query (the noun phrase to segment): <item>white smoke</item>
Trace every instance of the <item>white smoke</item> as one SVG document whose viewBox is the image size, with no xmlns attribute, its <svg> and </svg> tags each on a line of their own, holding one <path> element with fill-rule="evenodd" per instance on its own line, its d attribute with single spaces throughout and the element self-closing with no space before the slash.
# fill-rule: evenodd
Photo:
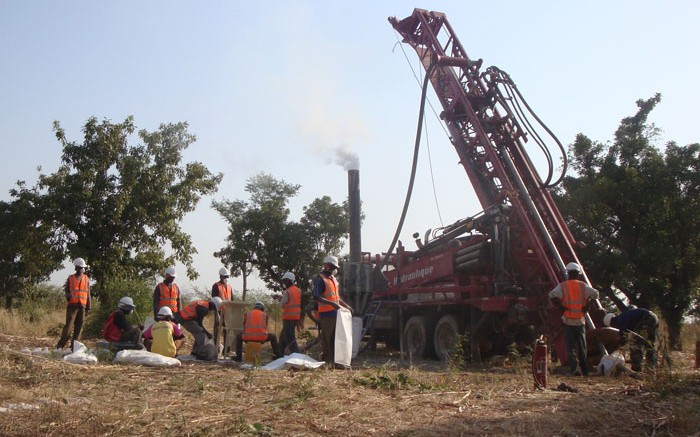
<svg viewBox="0 0 700 437">
<path fill-rule="evenodd" d="M 335 163 L 343 167 L 345 171 L 352 170 L 359 170 L 359 157 L 357 154 L 349 145 L 343 144 L 335 149 Z"/>
</svg>

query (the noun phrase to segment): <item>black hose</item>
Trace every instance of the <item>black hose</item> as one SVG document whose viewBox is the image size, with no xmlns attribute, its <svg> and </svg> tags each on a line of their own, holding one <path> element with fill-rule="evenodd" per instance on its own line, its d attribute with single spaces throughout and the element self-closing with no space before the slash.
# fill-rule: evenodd
<svg viewBox="0 0 700 437">
<path fill-rule="evenodd" d="M 417 166 L 419 149 L 421 138 L 428 84 L 432 73 L 437 64 L 433 63 L 428 68 L 423 82 L 422 89 L 420 107 L 416 135 L 414 146 L 414 152 L 411 173 L 409 183 L 401 216 L 394 236 L 390 246 L 381 264 L 377 265 L 377 270 L 380 271 L 386 264 L 390 255 L 394 249 L 399 238 L 405 219 L 410 202 L 414 183 Z"/>
</svg>

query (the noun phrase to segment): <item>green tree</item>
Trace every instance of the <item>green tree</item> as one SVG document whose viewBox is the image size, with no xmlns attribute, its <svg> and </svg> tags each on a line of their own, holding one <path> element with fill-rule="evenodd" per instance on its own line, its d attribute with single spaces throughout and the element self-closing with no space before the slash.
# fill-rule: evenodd
<svg viewBox="0 0 700 437">
<path fill-rule="evenodd" d="M 347 207 L 332 202 L 328 196 L 316 199 L 303 209 L 303 215 L 298 222 L 289 220 L 290 212 L 288 206 L 289 200 L 297 194 L 300 186 L 277 180 L 269 174 L 261 173 L 248 180 L 246 187 L 250 200 L 212 202 L 214 207 L 228 223 L 229 233 L 225 246 L 214 254 L 237 275 L 249 275 L 254 269 L 268 287 L 274 290 L 281 290 L 280 279 L 285 270 L 295 272 L 298 286 L 304 291 L 309 289 L 308 281 L 317 273 L 325 253 L 337 253 L 341 248 L 348 229 Z M 244 280 L 244 298 L 246 293 Z"/>
<path fill-rule="evenodd" d="M 578 174 L 564 180 L 564 192 L 560 194 L 560 206 L 573 232 L 585 245 L 579 253 L 585 261 L 588 273 L 597 287 L 603 291 L 620 307 L 621 302 L 612 291 L 622 292 L 631 302 L 639 306 L 659 309 L 668 326 L 671 347 L 680 348 L 682 319 L 696 298 L 700 280 L 700 145 L 694 143 L 683 148 L 670 141 L 663 153 L 653 145 L 659 130 L 647 121 L 649 114 L 660 101 L 658 94 L 647 100 L 638 100 L 638 113 L 622 120 L 611 144 L 596 143 L 580 133 L 570 149 L 572 167 Z"/>
<path fill-rule="evenodd" d="M 0 296 L 4 297 L 4 304 L 8 310 L 12 308 L 14 300 L 23 296 L 38 284 L 47 280 L 52 272 L 60 268 L 65 257 L 63 252 L 64 240 L 62 234 L 55 232 L 54 223 L 44 218 L 44 209 L 41 196 L 35 188 L 27 188 L 24 182 L 20 182 L 17 189 L 10 190 L 10 194 L 15 199 L 10 202 L 0 202 L 0 273 L 4 286 L 0 288 Z"/>
<path fill-rule="evenodd" d="M 89 262 L 91 275 L 97 282 L 94 293 L 98 298 L 107 293 L 102 285 L 106 278 L 146 278 L 179 260 L 187 267 L 187 276 L 193 279 L 199 276 L 192 266 L 192 256 L 196 251 L 189 235 L 182 231 L 180 223 L 185 215 L 194 210 L 201 196 L 215 193 L 223 175 L 214 175 L 201 163 L 193 162 L 182 165 L 182 152 L 196 140 L 187 130 L 187 123 L 163 124 L 154 132 L 138 131 L 139 145 L 130 145 L 129 141 L 136 130 L 132 116 L 121 123 L 113 123 L 107 120 L 100 122 L 93 116 L 84 125 L 82 142 L 69 141 L 59 122 L 54 122 L 55 135 L 63 147 L 62 164 L 54 174 L 40 175 L 38 187 L 46 192 L 43 196 L 47 216 L 67 238 L 66 251 L 72 257 L 81 256 Z M 167 249 L 172 250 L 172 255 L 166 256 Z"/>
</svg>

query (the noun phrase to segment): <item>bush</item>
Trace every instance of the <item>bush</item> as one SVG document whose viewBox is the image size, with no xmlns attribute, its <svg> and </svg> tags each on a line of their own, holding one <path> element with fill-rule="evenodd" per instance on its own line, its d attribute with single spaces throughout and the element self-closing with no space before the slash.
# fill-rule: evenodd
<svg viewBox="0 0 700 437">
<path fill-rule="evenodd" d="M 22 316 L 27 317 L 30 323 L 36 323 L 42 321 L 46 316 L 46 314 L 55 310 L 64 308 L 66 303 L 62 287 L 45 283 L 33 286 L 27 289 L 20 300 L 17 301 L 17 310 Z"/>
</svg>

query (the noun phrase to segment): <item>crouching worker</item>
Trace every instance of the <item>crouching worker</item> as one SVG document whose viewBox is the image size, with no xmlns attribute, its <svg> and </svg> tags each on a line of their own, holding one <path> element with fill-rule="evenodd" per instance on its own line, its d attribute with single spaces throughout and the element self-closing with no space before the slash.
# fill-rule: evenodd
<svg viewBox="0 0 700 437">
<path fill-rule="evenodd" d="M 197 300 L 185 306 L 175 317 L 177 322 L 181 324 L 185 329 L 191 333 L 195 340 L 191 354 L 199 359 L 213 361 L 217 359 L 218 352 L 216 347 L 212 341 L 206 341 L 213 339 L 213 334 L 206 329 L 203 324 L 203 319 L 212 311 L 217 318 L 222 302 L 221 297 L 213 297 L 209 300 Z"/>
<path fill-rule="evenodd" d="M 659 335 L 658 331 L 659 327 L 659 320 L 657 315 L 648 309 L 635 307 L 617 315 L 613 314 L 607 314 L 604 318 L 604 325 L 616 328 L 620 331 L 622 343 L 626 343 L 626 337 L 628 333 L 632 336 L 630 348 L 631 367 L 633 371 L 641 372 L 643 359 L 646 358 L 646 364 L 651 369 L 655 369 L 657 362 L 657 355 L 655 347 L 655 342 Z"/>
<path fill-rule="evenodd" d="M 278 351 L 278 344 L 276 335 L 268 332 L 268 317 L 265 311 L 265 307 L 263 303 L 258 301 L 254 305 L 253 309 L 244 315 L 244 325 L 243 332 L 237 335 L 236 340 L 236 354 L 234 360 L 240 362 L 242 358 L 242 349 L 243 341 L 250 342 L 264 343 L 270 341 L 274 358 L 279 358 Z"/>
<path fill-rule="evenodd" d="M 103 336 L 107 341 L 112 342 L 131 343 L 137 347 L 141 347 L 141 328 L 137 325 L 129 324 L 126 316 L 134 310 L 135 306 L 132 298 L 128 297 L 122 297 L 118 304 L 118 309 L 110 314 L 104 324 L 103 329 Z"/>
<path fill-rule="evenodd" d="M 150 326 L 146 330 L 143 334 L 144 344 L 148 351 L 159 354 L 166 357 L 175 357 L 177 352 L 184 343 L 184 334 L 178 325 L 173 322 L 173 315 L 172 311 L 169 307 L 165 306 L 160 308 L 157 315 L 157 321 Z"/>
</svg>

